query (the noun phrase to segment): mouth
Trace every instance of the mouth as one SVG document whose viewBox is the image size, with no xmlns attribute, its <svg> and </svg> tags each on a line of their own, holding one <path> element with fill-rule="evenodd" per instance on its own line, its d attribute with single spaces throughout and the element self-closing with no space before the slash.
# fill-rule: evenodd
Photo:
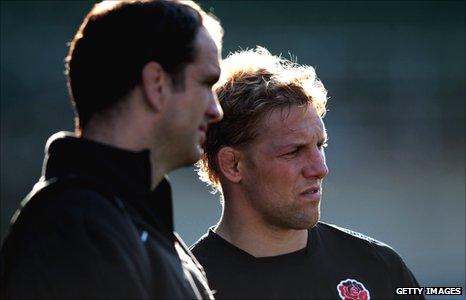
<svg viewBox="0 0 466 300">
<path fill-rule="evenodd" d="M 207 129 L 207 125 L 203 124 L 198 127 L 199 137 L 199 145 L 202 146 L 203 146 L 204 142 L 205 142 Z"/>
<path fill-rule="evenodd" d="M 309 200 L 317 202 L 320 201 L 321 195 L 321 187 L 319 186 L 313 186 L 309 188 L 300 193 L 300 197 L 301 196 Z"/>
<path fill-rule="evenodd" d="M 301 193 L 303 194 L 312 194 L 319 193 L 321 191 L 321 187 L 317 185 L 315 186 L 313 186 L 308 188 Z"/>
<path fill-rule="evenodd" d="M 206 132 L 207 130 L 207 126 L 208 128 L 207 124 L 203 123 L 201 125 L 200 124 L 198 128 L 201 132 L 202 131 Z"/>
</svg>

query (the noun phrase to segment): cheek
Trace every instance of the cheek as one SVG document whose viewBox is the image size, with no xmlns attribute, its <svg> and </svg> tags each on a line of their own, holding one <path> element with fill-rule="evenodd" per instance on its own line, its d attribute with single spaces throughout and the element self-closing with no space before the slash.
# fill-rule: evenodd
<svg viewBox="0 0 466 300">
<path fill-rule="evenodd" d="M 269 171 L 277 174 L 281 174 L 281 177 L 296 178 L 300 173 L 301 168 L 301 164 L 297 159 L 291 160 L 285 160 L 277 159 L 273 165 L 273 169 Z"/>
<path fill-rule="evenodd" d="M 208 110 L 209 104 L 213 94 L 212 93 L 208 88 L 202 87 L 198 87 L 194 93 L 192 94 L 191 105 L 191 109 L 194 114 L 194 111 L 199 118 L 199 116 L 203 117 L 207 110 Z"/>
<path fill-rule="evenodd" d="M 260 174 L 257 174 L 258 177 L 262 178 L 261 182 L 272 190 L 280 191 L 293 189 L 299 177 L 299 170 L 296 165 L 288 161 L 286 162 L 270 160 L 269 162 L 265 162 L 263 168 L 261 168 Z"/>
</svg>

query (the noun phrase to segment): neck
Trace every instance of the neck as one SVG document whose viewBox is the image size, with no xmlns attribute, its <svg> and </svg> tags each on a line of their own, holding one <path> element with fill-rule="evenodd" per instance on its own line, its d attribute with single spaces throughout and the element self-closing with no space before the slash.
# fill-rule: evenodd
<svg viewBox="0 0 466 300">
<path fill-rule="evenodd" d="M 151 185 L 151 190 L 154 190 L 158 185 L 161 181 L 164 176 L 167 172 L 163 165 L 159 162 L 161 161 L 157 159 L 155 154 L 153 155 L 151 150 L 151 167 L 152 173 L 151 180 L 152 178 Z"/>
<path fill-rule="evenodd" d="M 159 184 L 166 173 L 166 169 L 156 150 L 149 146 L 149 143 L 145 143 L 145 139 L 139 135 L 132 134 L 135 132 L 139 132 L 137 130 L 126 126 L 120 126 L 116 123 L 107 121 L 102 123 L 98 120 L 94 120 L 89 123 L 80 135 L 84 138 L 125 150 L 130 151 L 138 152 L 146 149 L 150 149 L 151 171 L 151 189 L 153 189 Z"/>
<path fill-rule="evenodd" d="M 221 219 L 214 231 L 227 241 L 239 248 L 255 257 L 262 257 L 282 255 L 300 250 L 306 247 L 308 237 L 308 233 L 307 229 L 298 230 L 294 229 L 282 228 L 268 224 L 260 218 L 254 210 L 250 206 L 246 207 L 240 199 L 230 198 L 225 200 Z"/>
</svg>

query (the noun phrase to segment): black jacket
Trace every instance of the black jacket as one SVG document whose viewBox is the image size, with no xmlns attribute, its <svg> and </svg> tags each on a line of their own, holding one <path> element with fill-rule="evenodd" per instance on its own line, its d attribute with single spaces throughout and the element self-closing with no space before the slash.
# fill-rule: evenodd
<svg viewBox="0 0 466 300">
<path fill-rule="evenodd" d="M 2 299 L 187 299 L 212 297 L 203 270 L 173 231 L 171 190 L 168 182 L 165 178 L 154 191 L 150 191 L 151 175 L 149 151 L 143 151 L 138 153 L 126 151 L 63 133 L 58 133 L 50 138 L 47 144 L 42 178 L 23 202 L 13 218 L 9 233 L 2 246 L 1 255 L 0 287 Z"/>
</svg>

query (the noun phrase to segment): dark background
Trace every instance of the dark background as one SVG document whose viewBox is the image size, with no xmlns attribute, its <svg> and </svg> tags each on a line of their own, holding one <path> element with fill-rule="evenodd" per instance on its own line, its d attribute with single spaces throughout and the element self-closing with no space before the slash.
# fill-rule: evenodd
<svg viewBox="0 0 466 300">
<path fill-rule="evenodd" d="M 223 55 L 235 50 L 263 45 L 273 53 L 288 56 L 289 51 L 298 58 L 298 62 L 316 67 L 319 76 L 329 91 L 328 113 L 325 119 L 330 139 L 327 155 L 330 172 L 325 183 L 322 207 L 323 220 L 361 232 L 388 243 L 400 253 L 423 286 L 465 286 L 465 1 L 418 2 L 414 1 L 341 1 L 318 2 L 314 1 L 202 1 L 202 6 L 213 11 L 221 20 L 226 32 Z M 1 1 L 1 238 L 5 236 L 9 219 L 20 202 L 40 175 L 44 144 L 47 138 L 57 130 L 73 130 L 73 117 L 66 90 L 63 61 L 67 51 L 66 43 L 70 41 L 92 2 Z M 197 179 L 191 167 L 170 173 L 174 188 L 176 228 L 189 245 L 217 221 L 220 211 L 218 196 L 209 194 L 209 189 Z"/>
</svg>

